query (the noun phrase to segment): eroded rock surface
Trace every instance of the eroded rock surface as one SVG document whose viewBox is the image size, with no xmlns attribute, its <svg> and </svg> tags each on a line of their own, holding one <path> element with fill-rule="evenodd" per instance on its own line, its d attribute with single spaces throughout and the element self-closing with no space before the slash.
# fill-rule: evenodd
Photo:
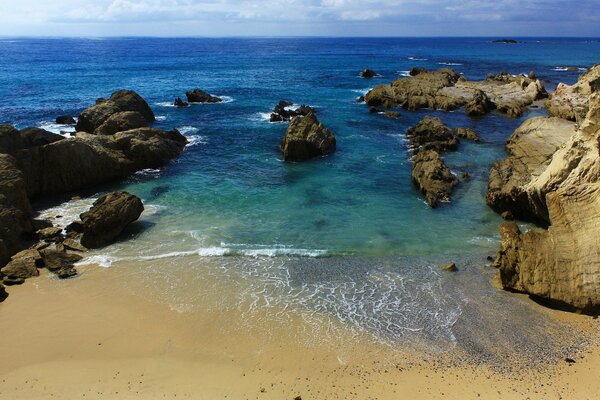
<svg viewBox="0 0 600 400">
<path fill-rule="evenodd" d="M 545 105 L 551 115 L 574 121 L 583 119 L 589 110 L 589 98 L 592 93 L 600 91 L 600 64 L 597 64 L 588 71 L 580 76 L 577 83 L 569 86 L 562 83 L 559 84 L 556 89 L 550 96 Z"/>
<path fill-rule="evenodd" d="M 454 176 L 449 168 L 445 164 L 437 151 L 433 150 L 425 150 L 420 152 L 413 158 L 412 180 L 419 189 L 425 196 L 426 200 L 430 207 L 434 208 L 438 206 L 440 202 L 449 201 L 451 192 L 458 184 L 458 179 Z"/>
<path fill-rule="evenodd" d="M 192 91 L 186 93 L 187 100 L 191 103 L 217 103 L 222 102 L 222 99 L 218 97 L 210 95 L 210 94 L 200 89 L 195 89 Z"/>
<path fill-rule="evenodd" d="M 453 151 L 457 149 L 459 142 L 453 131 L 442 122 L 440 118 L 428 116 L 425 116 L 416 126 L 412 127 L 407 130 L 407 137 L 415 154 L 423 150 L 435 150 L 439 152 L 448 150 Z"/>
</svg>

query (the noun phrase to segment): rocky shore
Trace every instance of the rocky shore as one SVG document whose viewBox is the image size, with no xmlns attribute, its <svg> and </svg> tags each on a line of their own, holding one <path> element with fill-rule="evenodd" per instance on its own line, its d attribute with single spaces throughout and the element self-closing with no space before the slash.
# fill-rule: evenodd
<svg viewBox="0 0 600 400">
<path fill-rule="evenodd" d="M 502 242 L 494 264 L 499 270 L 498 278 L 504 289 L 527 293 L 548 304 L 592 314 L 600 313 L 600 225 L 600 95 L 597 91 L 597 82 L 600 71 L 600 65 L 596 65 L 572 86 L 560 86 L 547 103 L 550 113 L 565 118 L 547 117 L 526 120 L 507 141 L 508 158 L 494 165 L 491 169 L 487 202 L 497 213 L 510 212 L 519 218 L 537 222 L 542 228 L 522 232 L 514 221 L 500 227 Z M 574 119 L 580 123 L 570 122 Z"/>
<path fill-rule="evenodd" d="M 0 125 L 0 234 L 0 276 L 5 284 L 20 284 L 25 279 L 38 275 L 37 268 L 46 267 L 63 279 L 77 274 L 72 265 L 83 257 L 78 254 L 88 247 L 95 247 L 111 243 L 129 223 L 138 218 L 144 208 L 135 196 L 119 192 L 100 199 L 89 212 L 81 215 L 81 221 L 69 227 L 66 233 L 49 222 L 35 219 L 30 200 L 51 195 L 66 195 L 101 184 L 121 179 L 141 169 L 161 167 L 181 154 L 188 140 L 176 130 L 166 131 L 149 127 L 156 117 L 144 99 L 133 91 L 120 90 L 107 99 L 101 99 L 80 114 L 74 136 L 69 138 L 36 128 L 17 129 L 8 125 Z M 2 286 L 0 297 L 5 297 Z"/>
</svg>

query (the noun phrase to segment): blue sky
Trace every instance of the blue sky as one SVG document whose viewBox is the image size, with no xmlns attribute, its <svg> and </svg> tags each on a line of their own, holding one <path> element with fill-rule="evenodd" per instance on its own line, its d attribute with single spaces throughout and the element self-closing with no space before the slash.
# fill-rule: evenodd
<svg viewBox="0 0 600 400">
<path fill-rule="evenodd" d="M 249 1 L 241 0 L 98 0 L 91 1 L 75 0 L 0 0 L 0 35 L 7 36 L 264 36 L 508 36 L 600 36 L 600 0 L 531 0 L 497 0 L 493 1 L 475 0 L 430 0 L 418 1 L 396 0 L 286 0 L 282 1 L 266 0 Z"/>
</svg>

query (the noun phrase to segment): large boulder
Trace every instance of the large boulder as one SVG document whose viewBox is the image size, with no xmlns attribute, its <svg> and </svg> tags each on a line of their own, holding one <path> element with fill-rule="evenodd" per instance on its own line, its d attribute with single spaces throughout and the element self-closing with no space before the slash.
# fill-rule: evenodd
<svg viewBox="0 0 600 400">
<path fill-rule="evenodd" d="M 119 112 L 112 115 L 99 126 L 93 133 L 97 135 L 112 135 L 116 133 L 149 126 L 148 122 L 142 114 L 136 111 L 122 111 L 124 112 Z"/>
<path fill-rule="evenodd" d="M 32 215 L 32 209 L 27 194 L 26 185 L 23 173 L 18 169 L 16 159 L 7 154 L 0 154 L 0 266 L 5 264 L 9 260 L 10 256 L 23 248 L 21 241 L 23 234 L 33 232 Z"/>
<path fill-rule="evenodd" d="M 77 122 L 75 118 L 71 116 L 63 115 L 65 116 L 58 116 L 55 121 L 57 124 L 66 125 L 76 125 Z"/>
<path fill-rule="evenodd" d="M 7 265 L 0 269 L 0 273 L 5 277 L 11 280 L 18 279 L 27 279 L 39 275 L 38 267 L 42 266 L 41 262 L 42 259 L 39 253 L 35 250 L 26 250 L 28 251 L 23 251 L 13 256 L 11 260 Z"/>
<path fill-rule="evenodd" d="M 189 103 L 217 103 L 222 102 L 222 99 L 218 97 L 210 95 L 210 94 L 200 89 L 195 89 L 190 92 L 186 92 L 186 96 Z"/>
<path fill-rule="evenodd" d="M 428 116 L 425 116 L 417 125 L 408 129 L 406 134 L 415 154 L 423 150 L 429 150 L 444 151 L 448 150 L 453 151 L 457 149 L 459 142 L 453 131 L 442 122 L 440 118 Z"/>
<path fill-rule="evenodd" d="M 378 74 L 373 70 L 369 68 L 365 68 L 365 69 L 361 71 L 360 76 L 364 78 L 372 78 L 378 76 Z"/>
<path fill-rule="evenodd" d="M 81 244 L 88 248 L 98 248 L 112 243 L 123 231 L 128 225 L 138 219 L 144 209 L 142 202 L 139 198 L 126 192 L 113 192 L 98 199 L 94 203 L 91 209 L 80 216 L 82 223 L 83 230 L 81 238 Z"/>
<path fill-rule="evenodd" d="M 26 128 L 20 131 L 9 125 L 0 125 L 0 153 L 10 154 L 14 155 L 20 150 L 41 146 L 65 139 L 61 136 L 44 130 L 39 128 Z"/>
<path fill-rule="evenodd" d="M 28 194 L 30 198 L 42 195 L 57 194 L 87 188 L 127 176 L 137 170 L 160 167 L 183 152 L 187 139 L 177 131 L 166 131 L 150 128 L 140 128 L 114 134 L 110 136 L 100 136 L 79 132 L 74 139 L 60 141 L 52 144 L 20 151 L 17 158 L 19 167 L 24 174 Z"/>
<path fill-rule="evenodd" d="M 571 125 L 564 125 L 568 138 L 551 156 L 550 161 L 544 160 L 541 167 L 531 174 L 528 181 L 519 185 L 525 206 L 535 217 L 545 219 L 549 229 L 533 229 L 523 233 L 514 225 L 504 226 L 501 231 L 502 245 L 495 264 L 499 269 L 499 278 L 504 288 L 526 293 L 560 306 L 566 306 L 594 314 L 600 313 L 600 247 L 598 243 L 600 232 L 600 153 L 598 138 L 600 131 L 600 93 L 593 93 L 588 100 L 589 110 L 579 129 L 574 133 Z M 516 201 L 506 197 L 507 206 L 513 206 Z"/>
<path fill-rule="evenodd" d="M 144 99 L 140 95 L 133 91 L 127 90 L 119 90 L 111 95 L 109 99 L 105 101 L 100 101 L 95 105 L 85 110 L 80 114 L 76 128 L 77 131 L 92 133 L 105 122 L 108 118 L 117 113 L 127 111 L 135 111 L 141 114 L 148 123 L 152 123 L 156 120 L 154 114 Z"/>
<path fill-rule="evenodd" d="M 445 67 L 436 71 L 418 70 L 413 77 L 400 78 L 389 84 L 383 84 L 376 87 L 365 96 L 365 101 L 368 106 L 388 108 L 401 107 L 411 110 L 423 108 L 453 110 L 466 106 L 466 113 L 474 116 L 481 115 L 495 109 L 512 117 L 519 117 L 528 106 L 536 100 L 546 97 L 547 93 L 539 80 L 521 76 L 514 76 L 505 73 L 496 75 L 491 74 L 485 81 L 468 81 L 458 73 Z"/>
<path fill-rule="evenodd" d="M 336 140 L 334 135 L 318 121 L 314 113 L 311 112 L 307 115 L 302 117 L 298 116 L 293 118 L 289 125 L 284 137 L 281 142 L 280 147 L 283 153 L 285 161 L 300 161 L 333 153 L 336 149 Z"/>
<path fill-rule="evenodd" d="M 443 201 L 449 201 L 451 192 L 458 184 L 458 180 L 445 164 L 437 151 L 433 150 L 420 151 L 413 159 L 412 178 L 414 183 L 425 196 L 426 200 L 430 207 L 435 208 Z"/>
<path fill-rule="evenodd" d="M 589 98 L 592 93 L 600 91 L 600 63 L 591 68 L 586 73 L 582 74 L 574 85 L 567 85 L 560 83 L 545 104 L 546 107 L 551 114 L 558 117 L 574 121 L 583 119 L 587 113 L 589 108 Z"/>
</svg>

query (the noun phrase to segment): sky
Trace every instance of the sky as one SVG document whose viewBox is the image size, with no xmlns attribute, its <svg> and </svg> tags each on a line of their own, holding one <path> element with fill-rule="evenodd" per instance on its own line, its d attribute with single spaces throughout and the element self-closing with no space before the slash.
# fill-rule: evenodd
<svg viewBox="0 0 600 400">
<path fill-rule="evenodd" d="M 282 1 L 266 0 L 84 0 L 0 0 L 0 36 L 277 36 L 499 36 L 508 37 L 531 36 L 575 36 L 600 37 L 600 0 L 426 0 L 420 1 L 398 0 L 286 0 Z"/>
</svg>

